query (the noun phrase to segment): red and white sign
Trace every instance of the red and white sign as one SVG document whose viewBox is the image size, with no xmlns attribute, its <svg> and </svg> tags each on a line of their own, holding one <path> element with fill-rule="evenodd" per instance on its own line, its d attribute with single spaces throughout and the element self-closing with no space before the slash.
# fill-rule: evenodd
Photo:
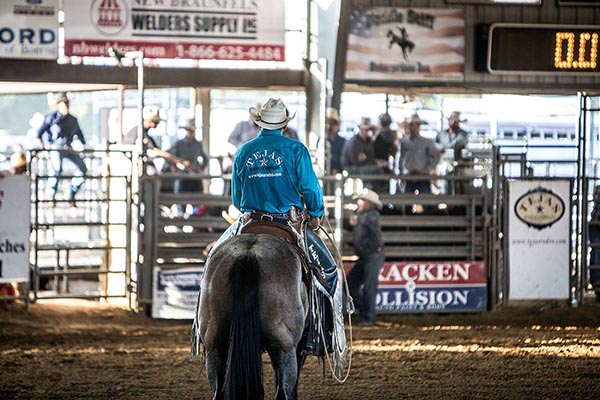
<svg viewBox="0 0 600 400">
<path fill-rule="evenodd" d="M 418 261 L 414 262 L 386 262 L 380 272 L 376 302 L 376 312 L 404 312 L 485 311 L 487 307 L 487 273 L 485 263 L 481 261 Z M 352 263 L 346 263 L 345 267 L 347 272 L 352 268 Z"/>
<path fill-rule="evenodd" d="M 126 0 L 64 0 L 65 22 L 65 55 L 70 56 L 109 56 L 108 49 L 112 47 L 123 53 L 129 51 L 142 51 L 147 58 L 172 58 L 238 60 L 284 61 L 285 15 L 284 2 L 261 0 L 219 1 L 158 0 L 154 1 Z"/>
</svg>

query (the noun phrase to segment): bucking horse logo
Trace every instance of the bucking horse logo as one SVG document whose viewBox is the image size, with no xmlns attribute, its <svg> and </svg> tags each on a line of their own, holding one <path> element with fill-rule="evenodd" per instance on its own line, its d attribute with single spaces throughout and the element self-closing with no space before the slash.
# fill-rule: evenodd
<svg viewBox="0 0 600 400">
<path fill-rule="evenodd" d="M 410 40 L 407 31 L 405 27 L 398 25 L 400 31 L 399 35 L 391 29 L 388 30 L 387 36 L 389 39 L 389 44 L 388 48 L 392 48 L 393 44 L 395 43 L 402 49 L 403 55 L 405 60 L 408 59 L 408 54 L 415 48 L 415 43 Z"/>
</svg>

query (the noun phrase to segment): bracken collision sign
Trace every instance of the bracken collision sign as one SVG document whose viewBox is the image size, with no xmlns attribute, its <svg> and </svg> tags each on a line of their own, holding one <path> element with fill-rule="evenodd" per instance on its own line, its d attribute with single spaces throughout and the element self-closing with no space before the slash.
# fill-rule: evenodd
<svg viewBox="0 0 600 400">
<path fill-rule="evenodd" d="M 471 262 L 455 261 L 437 262 L 385 263 L 380 273 L 376 304 L 377 312 L 429 312 L 452 311 L 484 311 L 487 307 L 487 279 L 485 263 L 478 261 Z M 345 267 L 351 267 L 351 263 Z"/>
<path fill-rule="evenodd" d="M 70 56 L 107 56 L 110 46 L 122 52 L 142 50 L 147 58 L 171 58 L 279 61 L 284 61 L 285 15 L 283 2 L 270 2 L 263 0 L 243 0 L 228 2 L 213 0 L 194 1 L 190 0 L 101 0 L 86 1 L 76 0 L 64 0 L 65 22 L 65 55 Z"/>
</svg>

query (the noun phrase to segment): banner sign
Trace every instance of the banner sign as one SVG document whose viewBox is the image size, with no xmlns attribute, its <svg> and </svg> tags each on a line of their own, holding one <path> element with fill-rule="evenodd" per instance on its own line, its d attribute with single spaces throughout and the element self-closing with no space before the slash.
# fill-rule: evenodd
<svg viewBox="0 0 600 400">
<path fill-rule="evenodd" d="M 143 51 L 146 58 L 176 58 L 199 59 L 241 60 L 284 61 L 285 10 L 284 2 L 261 0 L 222 1 L 196 1 L 180 0 L 158 1 L 124 0 L 64 0 L 65 55 L 70 56 L 109 56 L 108 48 L 112 47 L 123 53 L 130 51 Z"/>
<path fill-rule="evenodd" d="M 508 187 L 508 240 L 509 300 L 535 300 L 568 299 L 570 294 L 570 206 L 571 180 L 510 180 Z"/>
<path fill-rule="evenodd" d="M 485 263 L 480 261 L 469 262 L 465 261 L 420 261 L 402 263 L 386 262 L 380 272 L 376 302 L 376 311 L 382 313 L 433 312 L 456 311 L 485 311 L 487 307 L 487 276 Z M 348 273 L 354 263 L 346 263 L 345 268 Z"/>
<path fill-rule="evenodd" d="M 153 318 L 171 319 L 193 319 L 195 316 L 195 311 L 200 289 L 200 283 L 203 271 L 203 268 L 190 268 L 170 269 L 164 270 L 159 267 L 154 268 L 152 315 Z"/>
<path fill-rule="evenodd" d="M 18 281 L 29 281 L 30 220 L 30 210 L 29 206 L 30 192 L 30 181 L 28 176 L 22 175 L 0 177 L 0 283 Z"/>
<path fill-rule="evenodd" d="M 59 27 L 58 14 L 58 0 L 1 0 L 0 5 L 0 58 L 37 59 L 51 59 L 56 60 L 58 56 L 58 31 Z"/>
<path fill-rule="evenodd" d="M 345 80 L 422 80 L 433 81 L 464 80 L 464 66 L 465 28 L 464 11 L 460 9 L 412 8 L 382 7 L 361 7 L 353 10 L 351 14 L 347 48 L 346 73 Z"/>
</svg>

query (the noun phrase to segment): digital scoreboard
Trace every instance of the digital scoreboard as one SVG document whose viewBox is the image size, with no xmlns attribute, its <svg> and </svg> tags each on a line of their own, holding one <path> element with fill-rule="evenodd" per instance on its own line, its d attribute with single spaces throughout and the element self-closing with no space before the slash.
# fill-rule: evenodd
<svg viewBox="0 0 600 400">
<path fill-rule="evenodd" d="M 562 74 L 567 75 L 600 73 L 600 67 L 598 57 L 600 30 L 600 26 L 564 25 L 527 24 L 496 23 L 489 26 L 487 53 L 487 68 L 489 72 L 499 74 Z"/>
</svg>

